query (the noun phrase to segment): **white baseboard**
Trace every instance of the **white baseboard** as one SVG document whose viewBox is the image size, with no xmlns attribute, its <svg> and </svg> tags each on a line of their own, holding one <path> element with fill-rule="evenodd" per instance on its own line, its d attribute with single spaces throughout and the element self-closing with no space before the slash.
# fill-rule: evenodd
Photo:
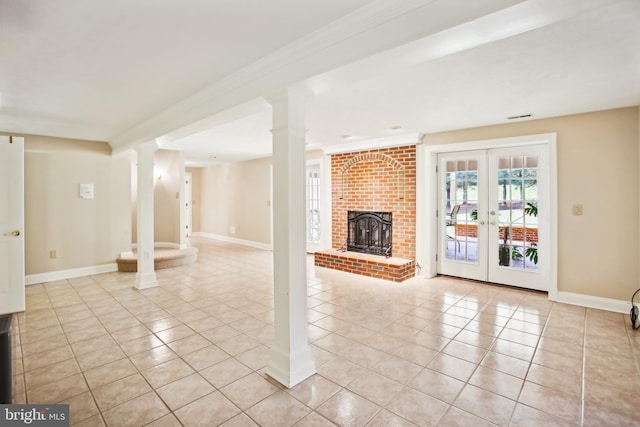
<svg viewBox="0 0 640 427">
<path fill-rule="evenodd" d="M 210 233 L 202 232 L 194 232 L 191 237 L 200 237 L 232 243 L 251 247 L 259 249 L 268 250 L 272 250 L 272 246 L 268 244 L 251 241 L 225 236 Z"/>
<path fill-rule="evenodd" d="M 586 307 L 608 311 L 627 314 L 631 308 L 631 302 L 587 295 L 568 292 L 558 291 L 555 301 L 557 302 Z"/>
<path fill-rule="evenodd" d="M 67 279 L 98 274 L 118 271 L 118 267 L 116 263 L 108 264 L 85 267 L 74 269 L 62 270 L 36 274 L 28 275 L 25 276 L 25 284 L 30 285 Z"/>
</svg>

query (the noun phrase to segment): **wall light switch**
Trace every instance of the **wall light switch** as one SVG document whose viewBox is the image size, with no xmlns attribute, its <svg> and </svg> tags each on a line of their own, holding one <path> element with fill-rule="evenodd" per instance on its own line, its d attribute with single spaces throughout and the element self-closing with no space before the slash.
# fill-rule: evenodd
<svg viewBox="0 0 640 427">
<path fill-rule="evenodd" d="M 583 205 L 579 204 L 574 204 L 572 210 L 573 216 L 581 216 L 583 213 Z"/>
<path fill-rule="evenodd" d="M 93 199 L 94 197 L 94 184 L 80 184 L 79 187 L 79 197 L 82 199 Z"/>
</svg>

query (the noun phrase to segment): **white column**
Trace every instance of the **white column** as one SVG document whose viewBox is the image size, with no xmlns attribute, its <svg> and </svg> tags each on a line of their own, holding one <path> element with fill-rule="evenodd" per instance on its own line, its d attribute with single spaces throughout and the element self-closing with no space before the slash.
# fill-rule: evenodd
<svg viewBox="0 0 640 427">
<path fill-rule="evenodd" d="M 157 144 L 153 141 L 142 144 L 137 147 L 137 249 L 138 253 L 137 270 L 137 274 L 135 282 L 135 287 L 139 289 L 145 289 L 158 286 L 154 265 L 154 154 L 157 148 Z"/>
<path fill-rule="evenodd" d="M 273 123 L 273 210 L 274 290 L 274 318 L 275 336 L 266 373 L 285 386 L 292 387 L 315 373 L 315 365 L 312 359 L 307 334 L 307 315 L 306 237 L 305 164 L 305 129 L 304 106 L 306 96 L 287 87 L 267 98 L 272 105 Z"/>
</svg>

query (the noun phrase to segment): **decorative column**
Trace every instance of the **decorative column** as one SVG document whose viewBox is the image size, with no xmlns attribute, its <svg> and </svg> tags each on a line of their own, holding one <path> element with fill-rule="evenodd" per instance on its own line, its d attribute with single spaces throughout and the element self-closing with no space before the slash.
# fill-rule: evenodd
<svg viewBox="0 0 640 427">
<path fill-rule="evenodd" d="M 274 293 L 274 318 L 275 336 L 266 373 L 286 387 L 292 387 L 315 373 L 315 365 L 312 359 L 307 334 L 307 315 L 306 230 L 305 169 L 305 104 L 306 95 L 291 88 L 285 88 L 266 98 L 272 104 L 273 124 L 273 209 Z"/>
<path fill-rule="evenodd" d="M 145 289 L 158 286 L 154 264 L 154 154 L 158 147 L 154 140 L 140 145 L 136 148 L 137 154 L 137 252 L 138 256 L 137 265 L 137 274 L 135 282 L 136 289 Z"/>
</svg>

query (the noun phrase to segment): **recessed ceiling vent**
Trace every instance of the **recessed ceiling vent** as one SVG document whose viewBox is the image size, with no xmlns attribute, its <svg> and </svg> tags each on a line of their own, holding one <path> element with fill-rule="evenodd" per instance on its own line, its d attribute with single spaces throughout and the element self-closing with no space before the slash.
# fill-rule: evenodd
<svg viewBox="0 0 640 427">
<path fill-rule="evenodd" d="M 532 114 L 525 114 L 523 115 L 517 115 L 508 117 L 506 118 L 510 120 L 526 118 L 532 117 Z"/>
</svg>

